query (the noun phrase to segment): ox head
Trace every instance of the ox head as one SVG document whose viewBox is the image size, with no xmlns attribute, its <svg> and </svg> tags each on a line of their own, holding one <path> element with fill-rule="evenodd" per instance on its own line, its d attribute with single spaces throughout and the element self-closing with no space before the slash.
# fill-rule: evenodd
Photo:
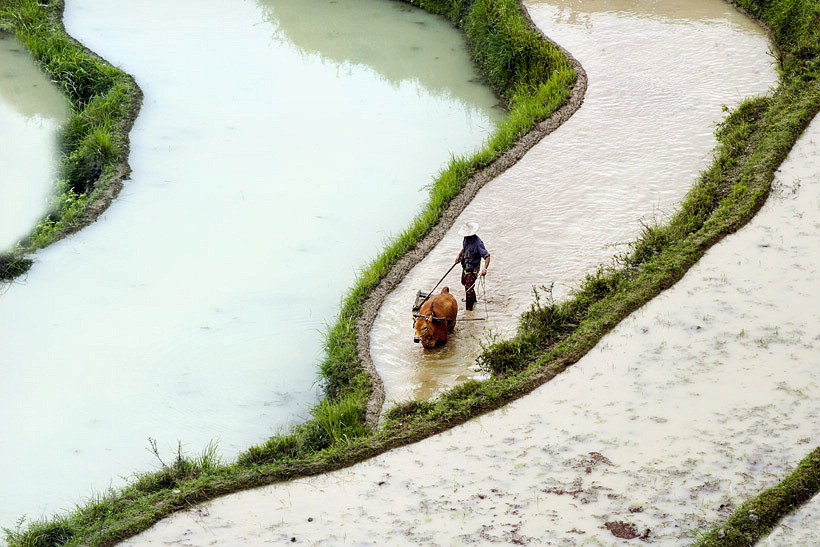
<svg viewBox="0 0 820 547">
<path fill-rule="evenodd" d="M 414 317 L 414 324 L 415 332 L 414 343 L 420 342 L 425 349 L 433 349 L 440 342 L 446 342 L 447 338 L 447 331 L 448 319 L 442 317 L 438 317 L 433 314 L 429 315 L 416 314 Z"/>
<path fill-rule="evenodd" d="M 418 315 L 414 315 L 414 328 L 415 330 L 414 343 L 421 343 L 426 348 L 429 346 L 433 328 L 433 322 L 431 316 Z"/>
</svg>

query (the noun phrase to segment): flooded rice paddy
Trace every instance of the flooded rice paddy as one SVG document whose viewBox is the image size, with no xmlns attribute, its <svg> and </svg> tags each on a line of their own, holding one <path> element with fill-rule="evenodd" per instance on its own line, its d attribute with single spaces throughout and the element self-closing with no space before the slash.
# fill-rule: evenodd
<svg viewBox="0 0 820 547">
<path fill-rule="evenodd" d="M 545 33 L 572 53 L 583 65 L 590 81 L 582 107 L 569 121 L 530 151 L 520 162 L 483 188 L 435 250 L 414 268 L 384 304 L 371 332 L 371 355 L 384 382 L 387 401 L 426 398 L 469 378 L 480 376 L 473 363 L 489 333 L 506 337 L 514 332 L 518 317 L 533 301 L 533 287 L 554 285 L 554 297 L 560 298 L 598 266 L 626 248 L 622 243 L 636 239 L 643 222 L 651 223 L 671 212 L 710 160 L 715 123 L 724 118 L 723 105 L 734 106 L 744 98 L 764 93 L 777 82 L 767 39 L 761 29 L 721 0 L 677 2 L 599 0 L 591 2 L 537 0 L 526 3 L 535 22 Z M 429 291 L 452 264 L 461 246 L 458 227 L 468 220 L 481 223 L 480 234 L 493 258 L 486 280 L 486 294 L 474 312 L 461 312 L 457 329 L 444 348 L 426 352 L 414 343 L 409 311 L 417 290 Z M 461 299 L 463 295 L 458 268 L 443 282 Z"/>
<path fill-rule="evenodd" d="M 778 173 L 773 194 L 752 222 L 711 249 L 677 284 L 628 317 L 573 367 L 518 401 L 448 431 L 340 471 L 232 495 L 172 516 L 129 543 L 207 545 L 219 542 L 376 545 L 381 544 L 467 545 L 474 544 L 609 545 L 626 544 L 614 535 L 656 545 L 688 545 L 694 532 L 726 518 L 743 501 L 782 480 L 815 446 L 820 430 L 816 401 L 820 398 L 820 313 L 813 304 L 820 299 L 820 250 L 816 244 L 820 226 L 820 117 L 801 138 Z M 780 526 L 774 545 L 816 545 L 818 528 L 798 528 L 818 522 L 816 500 Z"/>
<path fill-rule="evenodd" d="M 426 199 L 425 187 L 453 153 L 467 153 L 482 143 L 501 115 L 495 96 L 480 81 L 460 34 L 442 20 L 399 3 L 367 0 L 300 2 L 274 0 L 214 2 L 176 1 L 68 0 L 65 17 L 67 31 L 91 49 L 135 76 L 146 98 L 131 135 L 131 178 L 113 205 L 97 223 L 37 254 L 32 271 L 0 295 L 2 454 L 0 458 L 0 525 L 9 526 L 24 512 L 32 519 L 63 510 L 137 471 L 152 470 L 159 464 L 147 450 L 149 436 L 156 439 L 165 460 L 172 460 L 179 440 L 186 454 L 197 455 L 214 439 L 226 459 L 303 417 L 316 398 L 316 364 L 322 353 L 322 333 L 356 274 L 379 251 L 384 241 L 404 228 Z"/>
<path fill-rule="evenodd" d="M 68 114 L 67 102 L 58 89 L 38 67 L 26 50 L 10 35 L 0 31 L 0 140 L 3 144 L 0 148 L 0 253 L 12 247 L 31 230 L 34 225 L 47 211 L 49 198 L 53 193 L 55 177 L 57 130 Z"/>
</svg>

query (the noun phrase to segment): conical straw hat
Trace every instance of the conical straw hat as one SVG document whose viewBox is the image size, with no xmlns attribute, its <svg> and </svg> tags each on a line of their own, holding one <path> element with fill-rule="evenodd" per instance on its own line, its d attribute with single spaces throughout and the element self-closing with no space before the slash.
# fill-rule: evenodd
<svg viewBox="0 0 820 547">
<path fill-rule="evenodd" d="M 476 234 L 479 228 L 479 224 L 476 222 L 467 222 L 458 230 L 458 235 L 465 237 L 471 236 Z"/>
</svg>

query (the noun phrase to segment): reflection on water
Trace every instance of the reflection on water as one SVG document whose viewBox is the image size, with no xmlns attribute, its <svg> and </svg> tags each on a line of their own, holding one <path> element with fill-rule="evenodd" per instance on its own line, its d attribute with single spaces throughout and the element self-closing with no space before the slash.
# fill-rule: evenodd
<svg viewBox="0 0 820 547">
<path fill-rule="evenodd" d="M 179 441 L 193 455 L 217 438 L 222 455 L 230 457 L 304 415 L 317 394 L 314 384 L 325 324 L 331 322 L 346 288 L 388 237 L 404 228 L 426 198 L 423 188 L 453 153 L 463 153 L 481 144 L 496 117 L 496 96 L 468 81 L 477 78 L 457 32 L 439 18 L 396 9 L 393 2 L 346 0 L 340 4 L 368 10 L 348 24 L 378 12 L 380 24 L 394 29 L 374 39 L 373 54 L 340 59 L 327 33 L 301 38 L 298 47 L 285 40 L 291 23 L 323 28 L 330 22 L 320 9 L 305 9 L 299 22 L 275 19 L 278 2 L 69 0 L 65 20 L 68 31 L 93 50 L 136 76 L 146 99 L 131 135 L 131 177 L 117 200 L 98 223 L 40 253 L 25 283 L 13 285 L 0 299 L 0 334 L 14 344 L 3 344 L 0 414 L 27 425 L 24 429 L 5 419 L 0 432 L 7 449 L 0 458 L 0 524 L 9 525 L 23 512 L 54 511 L 132 471 L 148 469 L 156 463 L 145 449 L 150 435 L 168 455 Z M 411 73 L 389 81 L 378 67 L 410 63 L 414 53 L 394 45 L 393 41 L 442 46 L 430 89 Z M 344 29 L 335 15 L 334 37 Z"/>
<path fill-rule="evenodd" d="M 337 64 L 343 69 L 351 64 L 368 66 L 395 86 L 404 81 L 419 82 L 427 92 L 460 100 L 468 109 L 477 104 L 485 105 L 487 89 L 472 64 L 452 63 L 449 57 L 469 55 L 466 44 L 448 23 L 400 1 L 348 0 L 259 0 L 268 18 L 278 30 L 279 37 L 308 53 L 319 53 L 323 59 Z"/>
<path fill-rule="evenodd" d="M 533 300 L 532 288 L 555 283 L 555 296 L 559 299 L 598 265 L 606 262 L 639 234 L 639 219 L 661 218 L 672 211 L 709 160 L 715 122 L 723 118 L 722 105 L 734 105 L 745 97 L 766 92 L 776 81 L 764 33 L 753 23 L 719 0 L 699 0 L 685 4 L 652 0 L 576 2 L 530 1 L 527 5 L 537 25 L 580 60 L 588 74 L 589 86 L 583 106 L 568 122 L 530 151 L 522 161 L 483 188 L 439 246 L 415 268 L 384 303 L 371 334 L 372 358 L 385 383 L 387 401 L 430 397 L 466 377 L 479 376 L 473 363 L 481 348 L 476 341 L 513 334 L 519 316 Z M 460 318 L 487 317 L 487 321 L 459 322 L 451 350 L 426 352 L 413 343 L 409 311 L 417 289 L 429 290 L 451 264 L 461 245 L 457 226 L 470 219 L 481 223 L 481 236 L 493 257 L 486 284 L 486 296 L 476 312 L 461 312 Z M 456 270 L 445 281 L 460 299 L 464 295 Z"/>
<path fill-rule="evenodd" d="M 0 252 L 9 248 L 30 231 L 34 224 L 45 214 L 54 184 L 54 167 L 56 160 L 56 134 L 59 126 L 67 116 L 68 107 L 65 99 L 19 43 L 6 33 L 0 32 L 0 143 L 0 248 Z"/>
</svg>

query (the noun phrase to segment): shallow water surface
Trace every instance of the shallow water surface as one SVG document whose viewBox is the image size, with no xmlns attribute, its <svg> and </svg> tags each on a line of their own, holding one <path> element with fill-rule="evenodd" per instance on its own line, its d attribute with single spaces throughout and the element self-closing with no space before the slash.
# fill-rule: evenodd
<svg viewBox="0 0 820 547">
<path fill-rule="evenodd" d="M 226 496 L 171 516 L 126 544 L 201 545 L 235 542 L 251 545 L 296 541 L 301 544 L 390 545 L 645 545 L 679 546 L 692 544 L 695 533 L 727 518 L 746 499 L 779 482 L 813 449 L 820 434 L 817 402 L 820 394 L 820 315 L 814 303 L 820 300 L 820 249 L 816 244 L 820 228 L 820 121 L 818 117 L 798 142 L 776 177 L 775 191 L 751 223 L 713 247 L 678 283 L 623 320 L 577 363 L 551 381 L 505 407 L 411 445 L 401 447 L 345 469 Z M 818 545 L 816 500 L 788 522 L 808 527 L 793 534 L 781 529 L 771 545 Z M 620 542 L 610 529 L 619 525 L 642 537 Z"/>
<path fill-rule="evenodd" d="M 67 101 L 22 46 L 8 34 L 0 31 L 0 143 L 0 248 L 0 252 L 14 246 L 47 211 L 49 197 L 53 194 L 57 153 L 57 130 L 68 114 Z"/>
<path fill-rule="evenodd" d="M 473 364 L 484 340 L 512 335 L 519 316 L 533 301 L 533 287 L 554 285 L 554 297 L 563 298 L 585 275 L 627 248 L 622 244 L 637 237 L 642 221 L 649 223 L 670 213 L 709 162 L 715 123 L 724 117 L 722 105 L 734 106 L 745 97 L 764 93 L 777 82 L 767 40 L 760 28 L 720 0 L 699 0 L 682 5 L 676 2 L 601 0 L 590 2 L 549 0 L 526 2 L 535 23 L 582 62 L 590 80 L 583 106 L 570 120 L 531 150 L 520 162 L 483 188 L 435 250 L 414 268 L 384 304 L 371 332 L 371 354 L 385 385 L 387 401 L 426 398 L 468 378 L 481 376 Z M 461 311 L 456 333 L 444 348 L 425 352 L 414 342 L 409 311 L 417 290 L 430 290 L 451 265 L 461 246 L 458 225 L 471 220 L 482 224 L 479 233 L 493 257 L 486 281 L 486 295 L 473 312 Z M 444 282 L 460 298 L 464 297 L 457 267 Z"/>
<path fill-rule="evenodd" d="M 135 471 L 152 469 L 157 463 L 147 450 L 149 437 L 156 438 L 165 460 L 172 460 L 179 439 L 187 453 L 198 454 L 213 438 L 228 459 L 303 416 L 318 394 L 314 384 L 325 324 L 331 322 L 346 288 L 387 238 L 403 229 L 427 197 L 424 188 L 452 154 L 466 152 L 481 144 L 499 116 L 496 97 L 480 83 L 461 36 L 444 21 L 397 3 L 368 0 L 311 3 L 311 8 L 297 12 L 295 3 L 275 0 L 231 2 L 68 0 L 65 21 L 68 31 L 90 48 L 134 75 L 145 93 L 145 102 L 131 135 L 132 176 L 116 201 L 96 224 L 36 255 L 31 273 L 0 296 L 0 334 L 3 338 L 0 435 L 6 448 L 0 458 L 0 524 L 8 525 L 21 513 L 55 512 Z M 367 22 L 372 18 L 383 30 L 376 35 Z"/>
</svg>

